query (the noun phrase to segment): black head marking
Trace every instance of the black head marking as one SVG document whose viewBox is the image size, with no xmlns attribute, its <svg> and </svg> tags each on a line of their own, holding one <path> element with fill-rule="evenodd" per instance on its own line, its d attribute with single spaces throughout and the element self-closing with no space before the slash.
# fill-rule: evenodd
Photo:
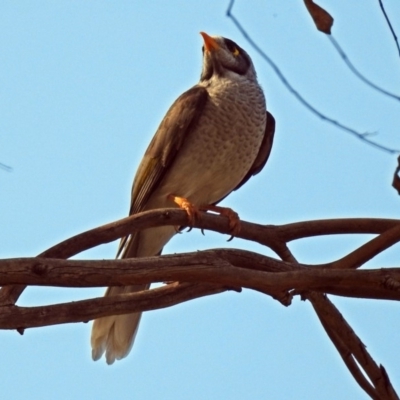
<svg viewBox="0 0 400 400">
<path fill-rule="evenodd" d="M 224 38 L 224 41 L 226 46 L 231 53 L 235 53 L 238 49 L 239 53 L 241 50 L 237 44 L 231 40 L 226 38 Z"/>
<path fill-rule="evenodd" d="M 224 76 L 229 70 L 240 75 L 245 75 L 251 67 L 251 60 L 246 52 L 232 40 L 225 38 L 219 38 L 220 42 L 220 49 L 209 52 L 205 51 L 204 45 L 202 49 L 203 55 L 203 68 L 201 76 L 202 81 L 211 79 L 212 75 Z"/>
<path fill-rule="evenodd" d="M 233 55 L 236 59 L 236 62 L 227 68 L 241 75 L 247 74 L 246 73 L 251 64 L 248 54 L 238 45 L 233 41 L 224 37 L 224 42 L 227 48 Z"/>
</svg>

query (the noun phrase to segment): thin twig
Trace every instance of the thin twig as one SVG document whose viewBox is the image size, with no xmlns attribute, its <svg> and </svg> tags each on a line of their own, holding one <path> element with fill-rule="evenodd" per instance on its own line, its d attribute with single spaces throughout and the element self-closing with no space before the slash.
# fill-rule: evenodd
<svg viewBox="0 0 400 400">
<path fill-rule="evenodd" d="M 349 59 L 347 55 L 336 40 L 334 39 L 332 35 L 327 35 L 330 40 L 332 44 L 348 67 L 354 74 L 355 75 L 366 84 L 381 93 L 388 96 L 400 101 L 400 96 L 399 96 L 388 91 L 378 86 L 369 80 L 360 73 L 354 66 Z"/>
<path fill-rule="evenodd" d="M 248 42 L 270 66 L 274 71 L 288 90 L 297 98 L 299 102 L 315 115 L 323 120 L 328 122 L 340 129 L 349 133 L 358 139 L 376 148 L 391 154 L 395 154 L 400 152 L 400 150 L 393 149 L 375 142 L 368 138 L 369 133 L 361 133 L 327 116 L 319 111 L 301 96 L 288 81 L 278 67 L 272 60 L 255 42 L 232 13 L 232 9 L 234 4 L 234 0 L 230 0 L 230 2 L 226 14 L 232 20 L 234 24 Z"/>
<path fill-rule="evenodd" d="M 400 57 L 400 48 L 399 44 L 398 39 L 390 21 L 386 12 L 383 5 L 382 0 L 379 0 L 379 4 L 383 14 L 385 18 L 391 32 L 397 48 Z"/>
<path fill-rule="evenodd" d="M 1 163 L 0 164 L 0 168 L 8 172 L 12 172 L 13 168 L 5 164 Z"/>
</svg>

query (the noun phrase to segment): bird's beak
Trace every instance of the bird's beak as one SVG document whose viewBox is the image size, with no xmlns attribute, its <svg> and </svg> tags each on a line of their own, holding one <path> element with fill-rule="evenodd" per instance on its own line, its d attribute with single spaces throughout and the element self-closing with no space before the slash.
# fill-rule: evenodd
<svg viewBox="0 0 400 400">
<path fill-rule="evenodd" d="M 200 32 L 201 36 L 202 35 L 204 42 L 204 44 L 206 51 L 211 51 L 219 49 L 220 46 L 218 44 L 213 38 L 204 32 Z"/>
</svg>

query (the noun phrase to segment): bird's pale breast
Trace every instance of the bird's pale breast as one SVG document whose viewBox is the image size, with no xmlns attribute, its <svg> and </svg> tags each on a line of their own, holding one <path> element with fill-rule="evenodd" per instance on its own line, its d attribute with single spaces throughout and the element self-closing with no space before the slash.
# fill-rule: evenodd
<svg viewBox="0 0 400 400">
<path fill-rule="evenodd" d="M 207 87 L 210 97 L 196 126 L 188 135 L 176 159 L 152 198 L 157 199 L 163 199 L 169 194 L 185 197 L 195 204 L 199 205 L 215 203 L 235 188 L 250 168 L 258 152 L 265 129 L 266 119 L 265 99 L 261 88 L 257 83 L 246 80 L 232 83 L 229 79 L 218 79 L 217 84 Z M 166 204 L 156 204 L 150 199 L 148 206 L 152 208 L 156 206 L 165 206 Z"/>
</svg>

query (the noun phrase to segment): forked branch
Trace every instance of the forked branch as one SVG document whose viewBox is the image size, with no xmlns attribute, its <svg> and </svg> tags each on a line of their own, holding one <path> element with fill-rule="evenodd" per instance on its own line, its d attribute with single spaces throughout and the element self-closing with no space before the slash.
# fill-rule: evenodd
<svg viewBox="0 0 400 400">
<path fill-rule="evenodd" d="M 351 219 L 308 221 L 278 226 L 255 224 L 243 221 L 238 237 L 260 243 L 272 249 L 282 260 L 239 249 L 217 249 L 200 252 L 135 259 L 90 261 L 72 260 L 66 259 L 97 245 L 113 241 L 134 231 L 164 225 L 187 226 L 187 216 L 185 212 L 177 209 L 165 209 L 141 213 L 82 233 L 64 241 L 33 258 L 0 260 L 0 325 L 0 329 L 17 329 L 20 333 L 26 328 L 73 322 L 84 322 L 103 316 L 150 310 L 172 306 L 188 300 L 229 290 L 253 289 L 274 298 L 287 306 L 294 295 L 300 295 L 311 302 L 323 326 L 355 380 L 372 399 L 394 399 L 398 398 L 383 367 L 377 365 L 351 327 L 327 297 L 325 293 L 349 297 L 400 300 L 400 268 L 390 268 L 367 270 L 358 270 L 362 265 L 400 240 L 400 220 L 380 219 Z M 179 281 L 154 289 L 135 293 L 39 307 L 19 307 L 14 304 L 27 285 L 76 287 L 113 286 L 166 281 Z M 374 238 L 342 258 L 320 265 L 299 264 L 287 245 L 290 241 L 304 238 L 334 234 L 377 234 Z M 226 218 L 210 214 L 202 213 L 194 227 L 229 234 L 230 227 Z"/>
</svg>

